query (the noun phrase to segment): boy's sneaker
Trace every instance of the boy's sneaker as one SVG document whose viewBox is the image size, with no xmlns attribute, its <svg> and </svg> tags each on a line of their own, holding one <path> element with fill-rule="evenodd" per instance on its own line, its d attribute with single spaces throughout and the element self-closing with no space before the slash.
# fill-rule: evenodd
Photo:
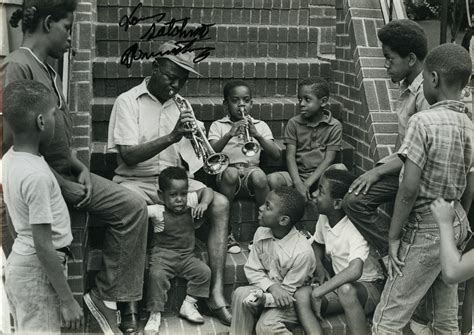
<svg viewBox="0 0 474 335">
<path fill-rule="evenodd" d="M 241 252 L 241 248 L 239 244 L 236 240 L 232 233 L 230 233 L 228 237 L 228 253 L 235 254 L 239 253 Z"/>
<path fill-rule="evenodd" d="M 145 326 L 144 331 L 144 335 L 156 335 L 158 334 L 161 322 L 161 315 L 160 311 L 155 313 L 151 313 L 149 318 Z"/>
<path fill-rule="evenodd" d="M 200 324 L 204 323 L 204 319 L 202 315 L 198 312 L 197 305 L 190 302 L 186 300 L 184 300 L 181 306 L 179 313 L 180 317 L 184 318 L 193 323 L 197 323 Z"/>
<path fill-rule="evenodd" d="M 97 321 L 104 334 L 108 335 L 117 334 L 122 334 L 121 330 L 119 329 L 118 324 L 120 323 L 119 318 L 119 314 L 118 310 L 111 309 L 107 307 L 104 303 L 96 294 L 93 289 L 90 292 L 84 295 L 83 299 L 86 304 L 92 315 Z"/>
</svg>

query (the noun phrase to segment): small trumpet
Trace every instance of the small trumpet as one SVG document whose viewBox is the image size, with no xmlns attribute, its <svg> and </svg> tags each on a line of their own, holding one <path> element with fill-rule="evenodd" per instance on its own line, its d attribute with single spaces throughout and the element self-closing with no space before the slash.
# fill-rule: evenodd
<svg viewBox="0 0 474 335">
<path fill-rule="evenodd" d="M 190 140 L 195 153 L 198 158 L 203 160 L 203 168 L 206 173 L 212 175 L 218 174 L 224 171 L 229 164 L 229 157 L 223 153 L 216 153 L 208 141 L 202 130 L 197 123 L 195 115 L 190 103 L 181 96 L 170 89 L 169 95 L 173 97 L 172 98 L 181 114 L 185 110 L 189 110 L 191 111 L 194 122 L 189 122 L 183 126 L 188 129 L 194 130 L 195 131 L 186 137 Z"/>
<path fill-rule="evenodd" d="M 260 150 L 260 146 L 258 143 L 254 142 L 252 137 L 250 136 L 249 131 L 249 121 L 250 123 L 249 117 L 245 111 L 245 107 L 239 107 L 239 110 L 242 116 L 242 118 L 246 120 L 247 122 L 246 127 L 245 125 L 243 133 L 244 139 L 244 143 L 242 147 L 242 151 L 245 156 L 250 157 L 251 157 L 257 154 Z"/>
</svg>

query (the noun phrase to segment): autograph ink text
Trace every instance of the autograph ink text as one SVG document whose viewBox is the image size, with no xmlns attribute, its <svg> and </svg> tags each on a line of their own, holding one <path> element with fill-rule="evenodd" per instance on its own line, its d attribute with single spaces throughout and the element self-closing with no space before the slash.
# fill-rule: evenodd
<svg viewBox="0 0 474 335">
<path fill-rule="evenodd" d="M 177 40 L 175 48 L 164 53 L 160 52 L 147 52 L 140 49 L 138 42 L 133 44 L 123 52 L 119 63 L 130 68 L 133 61 L 153 58 L 170 54 L 176 55 L 181 53 L 190 52 L 196 52 L 195 58 L 193 59 L 194 63 L 201 62 L 209 56 L 211 51 L 215 49 L 214 47 L 198 47 L 193 44 L 196 42 L 210 40 L 207 36 L 209 32 L 209 28 L 215 25 L 214 23 L 210 24 L 200 24 L 198 27 L 192 28 L 187 27 L 189 17 L 178 19 L 173 18 L 167 22 L 163 22 L 166 16 L 166 13 L 158 13 L 150 16 L 142 17 L 136 16 L 136 12 L 143 6 L 140 2 L 132 11 L 129 15 L 124 15 L 119 22 L 119 26 L 125 31 L 143 21 L 153 20 L 139 39 L 143 41 L 150 41 L 159 37 L 172 37 Z"/>
</svg>

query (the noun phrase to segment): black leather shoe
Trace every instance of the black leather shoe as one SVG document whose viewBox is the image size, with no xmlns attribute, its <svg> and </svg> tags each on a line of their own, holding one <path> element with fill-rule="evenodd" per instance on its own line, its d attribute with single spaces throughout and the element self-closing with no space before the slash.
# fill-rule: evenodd
<svg viewBox="0 0 474 335">
<path fill-rule="evenodd" d="M 138 302 L 125 302 L 119 304 L 119 308 L 121 313 L 121 318 L 120 329 L 126 334 L 132 334 L 137 332 L 138 328 Z"/>
<path fill-rule="evenodd" d="M 230 326 L 231 324 L 232 318 L 232 314 L 231 314 L 228 306 L 224 306 L 215 308 L 213 308 L 208 305 L 208 309 L 209 309 L 211 315 L 217 317 L 223 325 Z"/>
</svg>

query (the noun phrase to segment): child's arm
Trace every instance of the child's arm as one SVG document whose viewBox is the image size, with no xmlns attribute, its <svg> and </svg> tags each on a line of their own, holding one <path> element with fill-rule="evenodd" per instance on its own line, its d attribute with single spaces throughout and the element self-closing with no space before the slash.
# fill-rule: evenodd
<svg viewBox="0 0 474 335">
<path fill-rule="evenodd" d="M 207 210 L 212 201 L 213 201 L 214 193 L 212 189 L 208 187 L 203 188 L 197 191 L 199 202 L 197 206 L 193 208 L 192 209 L 192 214 L 193 218 L 198 219 L 202 218 Z"/>
<path fill-rule="evenodd" d="M 290 305 L 295 301 L 294 294 L 299 287 L 303 286 L 305 282 L 314 271 L 316 266 L 314 255 L 312 250 L 307 250 L 309 251 L 297 255 L 291 267 L 285 275 L 281 284 L 275 283 L 268 288 L 268 291 L 273 295 L 276 305 L 281 308 Z"/>
<path fill-rule="evenodd" d="M 319 286 L 313 289 L 312 294 L 313 298 L 320 298 L 326 294 L 335 290 L 344 284 L 349 283 L 356 281 L 361 277 L 363 270 L 363 266 L 364 262 L 359 258 L 350 261 L 349 266 Z"/>
<path fill-rule="evenodd" d="M 306 197 L 307 192 L 307 188 L 302 181 L 299 175 L 296 160 L 296 145 L 287 143 L 286 146 L 286 159 L 288 171 L 295 187 L 302 195 Z"/>
<path fill-rule="evenodd" d="M 52 233 L 50 224 L 44 223 L 46 224 L 32 224 L 32 234 L 37 256 L 47 276 L 59 298 L 60 302 L 60 311 L 66 327 L 79 330 L 83 321 L 83 313 L 81 308 L 73 296 L 58 259 L 57 251 L 54 248 L 52 241 Z"/>
<path fill-rule="evenodd" d="M 314 280 L 320 284 L 322 284 L 325 280 L 329 279 L 329 274 L 325 268 L 322 259 L 323 261 L 324 255 L 324 245 L 316 242 L 313 242 L 312 246 L 316 261 L 316 267 L 314 276 Z"/>
<path fill-rule="evenodd" d="M 466 213 L 469 213 L 472 203 L 474 188 L 474 171 L 472 171 L 473 167 L 471 167 L 471 169 L 467 175 L 467 183 L 466 188 L 461 198 L 461 204 L 464 209 Z M 470 224 L 474 224 L 474 222 Z"/>
<path fill-rule="evenodd" d="M 326 169 L 333 163 L 336 157 L 337 151 L 327 151 L 324 159 L 321 163 L 316 169 L 304 183 L 308 191 L 313 184 L 317 182 Z M 308 198 L 310 198 L 310 194 L 307 194 Z"/>
<path fill-rule="evenodd" d="M 383 176 L 393 174 L 399 173 L 403 165 L 402 160 L 397 157 L 389 161 L 366 172 L 360 176 L 353 182 L 348 191 L 350 193 L 354 192 L 357 196 L 361 191 L 364 195 L 369 191 L 370 187 L 382 178 Z"/>
<path fill-rule="evenodd" d="M 209 138 L 210 138 L 209 142 L 214 150 L 217 152 L 221 152 L 227 144 L 232 137 L 236 136 L 240 133 L 241 127 L 245 126 L 246 122 L 245 120 L 239 120 L 241 121 L 234 122 L 231 127 L 230 131 L 219 137 L 219 132 L 215 123 L 212 124 L 209 133 Z M 215 139 L 216 135 L 220 139 Z"/>
<path fill-rule="evenodd" d="M 398 259 L 398 252 L 403 225 L 407 220 L 410 213 L 411 212 L 419 191 L 421 174 L 422 172 L 421 168 L 407 158 L 405 164 L 405 168 L 404 175 L 397 194 L 389 232 L 389 264 L 388 269 L 389 275 L 392 279 L 393 271 L 396 271 L 401 277 L 402 275 L 400 268 L 404 263 Z"/>
<path fill-rule="evenodd" d="M 248 121 L 249 127 L 249 135 L 254 138 L 258 141 L 262 148 L 269 156 L 271 159 L 276 160 L 280 159 L 281 151 L 280 149 L 273 139 L 269 139 L 265 138 L 262 134 L 258 132 L 255 126 L 252 122 L 252 121 L 249 117 Z"/>
<path fill-rule="evenodd" d="M 474 276 L 474 249 L 465 254 L 461 255 L 456 246 L 453 229 L 454 215 L 454 211 L 451 205 L 443 199 L 439 198 L 431 204 L 431 210 L 439 226 L 440 232 L 440 255 L 443 277 L 447 284 L 453 284 L 464 281 Z"/>
</svg>

